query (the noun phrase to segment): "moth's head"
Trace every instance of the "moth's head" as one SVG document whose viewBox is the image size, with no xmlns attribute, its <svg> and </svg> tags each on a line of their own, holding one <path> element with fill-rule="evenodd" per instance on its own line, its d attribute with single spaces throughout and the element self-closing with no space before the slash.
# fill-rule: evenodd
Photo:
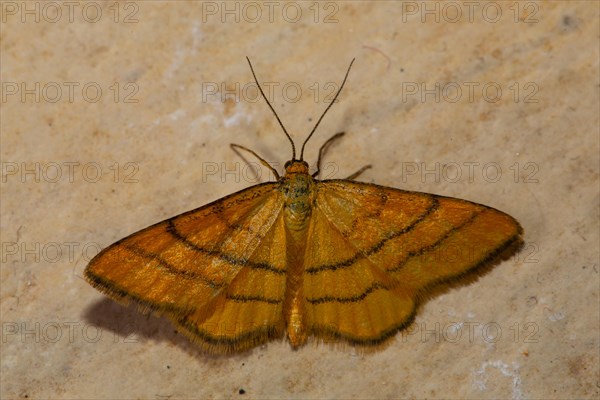
<svg viewBox="0 0 600 400">
<path fill-rule="evenodd" d="M 309 167 L 308 163 L 302 160 L 290 160 L 286 162 L 284 166 L 286 175 L 291 174 L 308 174 L 309 168 Z"/>
</svg>

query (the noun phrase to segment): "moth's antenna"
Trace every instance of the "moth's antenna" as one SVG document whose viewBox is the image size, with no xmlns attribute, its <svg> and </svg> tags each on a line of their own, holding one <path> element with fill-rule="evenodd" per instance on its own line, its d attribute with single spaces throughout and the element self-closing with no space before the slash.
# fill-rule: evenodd
<svg viewBox="0 0 600 400">
<path fill-rule="evenodd" d="M 268 100 L 263 91 L 258 81 L 249 58 L 246 56 L 248 62 L 252 73 L 259 90 L 261 94 L 267 103 L 269 107 L 275 116 L 280 125 L 291 144 L 293 153 L 292 160 L 295 160 L 296 151 L 295 149 L 295 145 L 291 137 L 288 133 L 282 122 L 278 116 L 276 112 Z"/>
<path fill-rule="evenodd" d="M 305 146 L 308 141 L 313 135 L 324 116 L 334 103 L 341 91 L 346 81 L 355 58 L 351 61 L 345 76 L 341 85 L 333 100 L 331 102 L 327 107 L 321 116 L 308 136 L 304 142 L 301 149 L 300 157 L 300 161 L 304 160 L 303 159 L 303 154 Z"/>
</svg>

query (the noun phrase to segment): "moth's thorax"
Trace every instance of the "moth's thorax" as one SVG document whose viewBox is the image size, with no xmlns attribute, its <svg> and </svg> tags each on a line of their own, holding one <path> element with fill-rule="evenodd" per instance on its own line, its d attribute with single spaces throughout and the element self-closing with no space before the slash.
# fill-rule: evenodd
<svg viewBox="0 0 600 400">
<path fill-rule="evenodd" d="M 285 197 L 285 203 L 284 208 L 286 224 L 288 228 L 294 231 L 304 230 L 307 226 L 307 222 L 310 216 L 315 194 L 314 188 L 315 186 L 315 181 L 312 176 L 308 173 L 308 164 L 303 161 L 293 160 L 286 163 L 285 175 L 281 179 L 281 184 L 279 189 Z"/>
</svg>

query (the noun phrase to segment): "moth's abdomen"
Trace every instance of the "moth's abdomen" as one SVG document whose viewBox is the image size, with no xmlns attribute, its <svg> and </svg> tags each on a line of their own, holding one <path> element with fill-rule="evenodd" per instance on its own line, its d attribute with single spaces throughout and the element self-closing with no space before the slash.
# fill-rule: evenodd
<svg viewBox="0 0 600 400">
<path fill-rule="evenodd" d="M 308 222 L 311 214 L 311 210 L 309 205 L 305 202 L 297 201 L 285 206 L 285 213 L 284 215 L 285 219 L 286 227 L 292 231 L 304 231 L 307 227 Z"/>
</svg>

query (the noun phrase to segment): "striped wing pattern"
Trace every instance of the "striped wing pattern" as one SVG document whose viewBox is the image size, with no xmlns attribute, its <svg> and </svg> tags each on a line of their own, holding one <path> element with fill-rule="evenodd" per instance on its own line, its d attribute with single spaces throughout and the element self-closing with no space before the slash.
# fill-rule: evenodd
<svg viewBox="0 0 600 400">
<path fill-rule="evenodd" d="M 513 218 L 495 209 L 463 200 L 416 192 L 403 191 L 377 185 L 343 180 L 319 181 L 316 204 L 313 212 L 310 236 L 320 238 L 307 244 L 305 276 L 305 289 L 311 333 L 331 340 L 340 339 L 356 344 L 373 345 L 381 343 L 409 324 L 414 317 L 416 306 L 433 286 L 462 276 L 488 264 L 506 249 L 520 241 L 521 227 Z"/>
<path fill-rule="evenodd" d="M 476 270 L 519 241 L 522 230 L 517 221 L 498 210 L 463 200 L 344 180 L 319 181 L 310 219 L 301 280 L 304 290 L 307 331 L 319 339 L 338 340 L 360 345 L 378 345 L 412 322 L 417 305 L 432 287 Z M 225 353 L 245 350 L 285 335 L 287 323 L 284 310 L 286 287 L 291 269 L 287 268 L 290 257 L 283 209 L 285 200 L 276 183 L 264 183 L 238 192 L 202 207 L 151 226 L 112 245 L 96 256 L 85 270 L 86 279 L 101 291 L 119 301 L 135 300 L 141 307 L 168 316 L 186 334 L 208 352 Z"/>
<path fill-rule="evenodd" d="M 233 194 L 202 207 L 151 226 L 112 245 L 97 255 L 85 269 L 85 277 L 94 286 L 114 299 L 127 302 L 131 298 L 144 308 L 166 315 L 203 348 L 211 352 L 226 352 L 243 350 L 283 334 L 282 299 L 285 286 L 286 267 L 281 194 L 275 190 L 276 183 L 265 183 Z"/>
</svg>

